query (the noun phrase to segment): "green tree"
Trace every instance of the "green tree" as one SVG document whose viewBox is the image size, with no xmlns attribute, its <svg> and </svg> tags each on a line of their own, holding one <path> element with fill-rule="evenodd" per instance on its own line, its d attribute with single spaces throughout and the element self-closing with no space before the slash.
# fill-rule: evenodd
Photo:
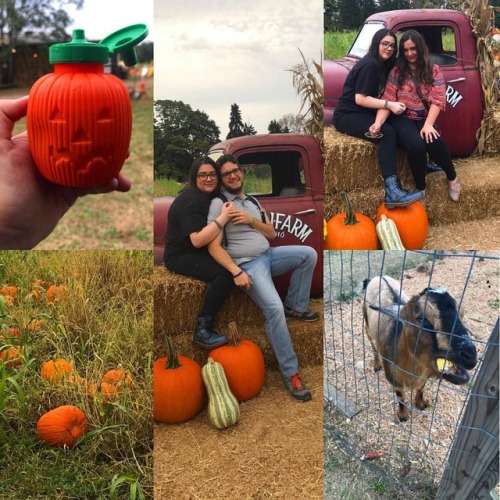
<svg viewBox="0 0 500 500">
<path fill-rule="evenodd" d="M 243 135 L 256 135 L 257 133 L 256 129 L 250 124 L 245 122 L 243 126 Z"/>
<path fill-rule="evenodd" d="M 229 139 L 245 135 L 244 129 L 244 125 L 241 116 L 241 112 L 237 104 L 232 104 L 231 106 L 229 126 L 229 131 L 225 139 Z"/>
<path fill-rule="evenodd" d="M 73 3 L 79 10 L 83 5 L 84 0 L 1 0 L 0 5 L 0 39 L 2 43 L 0 47 L 0 62 L 6 69 L 3 73 L 3 83 L 12 83 L 12 58 L 13 50 L 21 41 L 22 37 L 36 37 L 43 41 L 65 41 L 69 39 L 66 29 L 72 21 L 64 7 Z"/>
<path fill-rule="evenodd" d="M 208 151 L 211 146 L 219 141 L 220 131 L 215 122 L 204 112 L 198 110 L 194 111 L 191 106 L 180 101 L 164 100 L 156 100 L 155 104 L 154 123 L 154 162 L 155 176 L 173 178 L 180 182 L 186 180 L 188 171 L 194 159 Z"/>
<path fill-rule="evenodd" d="M 273 119 L 269 124 L 268 127 L 268 131 L 270 134 L 277 133 L 281 133 L 290 132 L 287 128 L 286 131 L 283 127 L 277 120 Z"/>
</svg>

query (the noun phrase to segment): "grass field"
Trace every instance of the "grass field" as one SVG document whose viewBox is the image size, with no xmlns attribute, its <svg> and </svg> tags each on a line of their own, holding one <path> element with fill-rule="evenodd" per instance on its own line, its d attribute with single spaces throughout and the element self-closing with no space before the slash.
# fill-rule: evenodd
<svg viewBox="0 0 500 500">
<path fill-rule="evenodd" d="M 344 57 L 347 53 L 355 39 L 358 31 L 335 32 L 326 32 L 324 35 L 324 49 L 325 59 L 336 59 Z"/>
<path fill-rule="evenodd" d="M 148 79 L 146 95 L 139 100 L 132 101 L 133 125 L 130 154 L 121 172 L 132 180 L 132 190 L 127 193 L 114 193 L 80 198 L 60 222 L 51 235 L 38 245 L 36 249 L 133 249 L 146 250 L 151 248 L 152 242 L 153 220 L 153 100 L 152 79 Z M 29 89 L 11 89 L 0 92 L 0 99 L 18 97 L 29 93 Z M 26 129 L 25 118 L 16 124 L 15 133 Z M 129 87 L 133 87 L 134 81 L 125 81 Z"/>
<path fill-rule="evenodd" d="M 0 352 L 5 352 L 13 346 L 21 351 L 21 365 L 8 366 L 0 359 L 0 499 L 25 499 L 40 498 L 53 499 L 90 498 L 94 499 L 151 498 L 152 478 L 151 450 L 152 446 L 152 336 L 153 305 L 152 294 L 152 254 L 144 251 L 51 251 L 7 252 L 0 252 L 0 294 L 4 285 L 15 286 L 17 292 L 15 297 L 0 296 Z M 41 414 L 61 405 L 73 405 L 83 410 L 90 423 L 90 431 L 70 450 L 49 447 L 38 440 L 35 426 Z M 99 384 L 104 373 L 111 368 L 121 368 L 133 376 L 133 387 L 109 402 L 99 390 L 91 395 L 92 384 Z M 39 375 L 42 362 L 62 357 L 70 362 L 74 371 L 85 380 L 72 382 L 65 378 L 57 384 L 46 381 Z M 57 302 L 50 302 L 46 291 L 52 283 L 66 286 L 66 294 Z M 8 336 L 10 327 L 19 328 L 20 337 Z"/>
</svg>

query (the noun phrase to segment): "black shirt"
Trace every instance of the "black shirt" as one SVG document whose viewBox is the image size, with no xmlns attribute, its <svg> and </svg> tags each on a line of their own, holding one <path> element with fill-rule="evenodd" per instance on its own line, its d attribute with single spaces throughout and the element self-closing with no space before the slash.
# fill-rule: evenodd
<svg viewBox="0 0 500 500">
<path fill-rule="evenodd" d="M 375 115 L 377 110 L 364 107 L 357 105 L 355 101 L 355 95 L 358 94 L 379 98 L 383 95 L 384 83 L 381 73 L 380 63 L 370 54 L 368 54 L 357 62 L 348 75 L 344 84 L 342 95 L 335 109 L 333 124 L 335 124 L 336 119 L 344 114 L 351 113 L 371 113 Z"/>
<path fill-rule="evenodd" d="M 170 258 L 183 253 L 197 251 L 207 252 L 207 247 L 198 249 L 193 246 L 190 239 L 190 234 L 194 232 L 200 232 L 207 224 L 207 217 L 211 199 L 209 196 L 195 189 L 186 188 L 175 199 L 169 209 L 166 237 L 165 256 L 166 262 Z"/>
</svg>

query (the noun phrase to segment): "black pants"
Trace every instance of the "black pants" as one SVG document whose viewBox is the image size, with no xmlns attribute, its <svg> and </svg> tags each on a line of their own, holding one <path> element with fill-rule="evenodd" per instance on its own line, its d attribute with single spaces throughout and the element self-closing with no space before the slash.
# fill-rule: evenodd
<svg viewBox="0 0 500 500">
<path fill-rule="evenodd" d="M 383 137 L 379 139 L 368 139 L 365 135 L 369 128 L 375 121 L 375 114 L 368 113 L 351 113 L 335 117 L 333 123 L 337 130 L 345 134 L 374 142 L 378 144 L 378 162 L 384 179 L 392 175 L 397 174 L 396 167 L 397 140 L 397 136 L 396 132 L 390 124 L 386 123 L 383 124 L 381 130 Z"/>
<path fill-rule="evenodd" d="M 234 280 L 230 272 L 220 265 L 204 250 L 191 252 L 173 257 L 171 257 L 164 263 L 170 271 L 204 281 L 208 284 L 203 304 L 199 314 L 203 314 L 215 316 L 229 296 L 234 286 Z"/>
<path fill-rule="evenodd" d="M 391 115 L 388 120 L 396 132 L 397 136 L 398 145 L 407 152 L 407 159 L 415 181 L 417 190 L 424 190 L 426 186 L 425 178 L 427 163 L 427 153 L 436 164 L 442 167 L 448 180 L 453 180 L 457 177 L 448 147 L 442 138 L 440 137 L 427 144 L 419 134 L 426 120 L 411 120 L 404 115 Z"/>
</svg>

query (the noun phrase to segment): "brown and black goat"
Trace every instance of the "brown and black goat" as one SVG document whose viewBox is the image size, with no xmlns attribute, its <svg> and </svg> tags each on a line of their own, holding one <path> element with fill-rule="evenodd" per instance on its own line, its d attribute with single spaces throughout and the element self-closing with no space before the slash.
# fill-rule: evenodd
<svg viewBox="0 0 500 500">
<path fill-rule="evenodd" d="M 477 352 L 459 316 L 455 299 L 445 290 L 437 288 L 427 288 L 410 299 L 403 292 L 399 282 L 388 276 L 372 278 L 364 281 L 365 297 L 363 312 L 367 335 L 374 351 L 374 370 L 378 372 L 383 366 L 387 380 L 393 385 L 399 404 L 398 417 L 400 421 L 408 420 L 409 416 L 406 400 L 406 391 L 415 392 L 415 406 L 421 410 L 429 406 L 422 396 L 426 380 L 442 377 L 454 385 L 466 384 L 469 380 L 468 370 L 474 368 L 477 362 Z"/>
</svg>

